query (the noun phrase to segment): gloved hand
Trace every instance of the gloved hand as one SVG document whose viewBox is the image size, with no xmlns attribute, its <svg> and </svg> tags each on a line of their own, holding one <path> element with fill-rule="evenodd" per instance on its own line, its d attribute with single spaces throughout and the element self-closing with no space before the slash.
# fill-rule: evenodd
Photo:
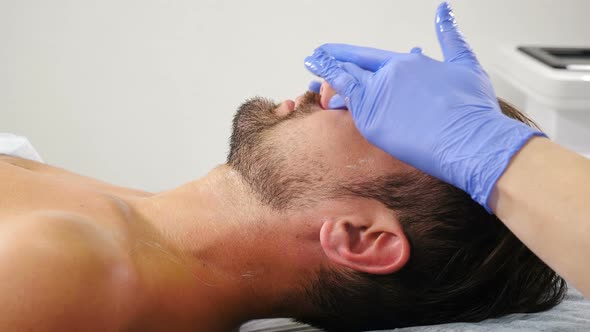
<svg viewBox="0 0 590 332">
<path fill-rule="evenodd" d="M 504 171 L 513 155 L 533 136 L 543 134 L 502 114 L 489 78 L 459 31 L 450 6 L 444 1 L 437 9 L 435 26 L 444 57 L 443 63 L 423 55 L 419 48 L 409 53 L 399 53 L 341 44 L 326 44 L 316 49 L 313 54 L 305 59 L 305 65 L 312 73 L 325 79 L 338 93 L 330 102 L 331 108 L 339 108 L 344 100 L 361 134 L 371 143 L 400 160 L 465 191 L 490 212 L 487 202 L 495 183 Z"/>
</svg>

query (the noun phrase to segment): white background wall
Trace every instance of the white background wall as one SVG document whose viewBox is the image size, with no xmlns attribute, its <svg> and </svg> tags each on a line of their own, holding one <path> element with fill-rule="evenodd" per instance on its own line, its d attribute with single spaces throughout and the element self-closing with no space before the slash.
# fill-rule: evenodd
<svg viewBox="0 0 590 332">
<path fill-rule="evenodd" d="M 303 58 L 322 42 L 344 42 L 405 51 L 414 46 L 422 46 L 427 54 L 440 58 L 432 17 L 439 0 L 305 1 L 254 0 L 246 1 L 209 0 L 0 0 L 0 130 L 28 136 L 47 162 L 110 182 L 156 191 L 172 187 L 200 176 L 225 159 L 232 115 L 239 104 L 247 97 L 261 95 L 279 100 L 294 97 L 304 91 L 311 77 L 303 68 Z M 501 45 L 514 43 L 572 45 L 590 45 L 590 0 L 497 0 L 491 1 L 457 0 L 452 2 L 460 24 L 484 65 L 494 61 L 494 51 Z"/>
</svg>

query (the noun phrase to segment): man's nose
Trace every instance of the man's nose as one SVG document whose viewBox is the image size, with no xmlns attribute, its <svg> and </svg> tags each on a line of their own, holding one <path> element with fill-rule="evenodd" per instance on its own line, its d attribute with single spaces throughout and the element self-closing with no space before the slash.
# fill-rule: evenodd
<svg viewBox="0 0 590 332">
<path fill-rule="evenodd" d="M 321 86 L 320 91 L 320 96 L 321 96 L 320 100 L 320 104 L 323 109 L 329 109 L 328 105 L 330 100 L 336 93 L 334 89 L 326 82 L 324 81 Z"/>
<path fill-rule="evenodd" d="M 291 100 L 285 100 L 274 111 L 277 116 L 282 117 L 286 116 L 294 110 L 295 106 L 295 102 Z"/>
</svg>

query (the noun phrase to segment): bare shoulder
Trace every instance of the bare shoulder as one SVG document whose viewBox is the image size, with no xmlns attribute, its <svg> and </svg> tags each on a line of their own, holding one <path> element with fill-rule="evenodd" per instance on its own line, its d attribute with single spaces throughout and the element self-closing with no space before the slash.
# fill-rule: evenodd
<svg viewBox="0 0 590 332">
<path fill-rule="evenodd" d="M 51 165 L 17 157 L 0 154 L 0 177 L 4 176 L 9 179 L 14 177 L 15 173 L 25 174 L 28 176 L 32 174 L 42 174 L 63 180 L 67 180 L 71 183 L 76 183 L 96 187 L 100 187 L 103 191 L 120 194 L 143 197 L 150 196 L 152 194 L 142 190 L 117 186 L 83 175 L 79 174 Z"/>
<path fill-rule="evenodd" d="M 137 282 L 133 266 L 121 248 L 117 245 L 116 236 L 81 216 L 57 212 L 49 212 L 34 215 L 20 216 L 17 220 L 0 223 L 0 298 L 0 330 L 5 331 L 13 330 L 58 331 L 72 330 L 97 331 L 121 331 L 132 314 L 130 311 L 132 295 Z"/>
</svg>

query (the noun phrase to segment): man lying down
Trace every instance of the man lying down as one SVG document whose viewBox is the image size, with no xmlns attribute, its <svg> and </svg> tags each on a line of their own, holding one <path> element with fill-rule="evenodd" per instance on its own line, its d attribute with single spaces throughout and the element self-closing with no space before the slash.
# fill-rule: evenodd
<svg viewBox="0 0 590 332">
<path fill-rule="evenodd" d="M 357 331 L 461 321 L 477 321 L 510 313 L 543 311 L 559 303 L 566 290 L 565 282 L 521 243 L 506 227 L 465 193 L 403 163 L 368 143 L 358 132 L 348 111 L 322 109 L 320 99 L 327 101 L 334 91 L 324 84 L 322 96 L 309 92 L 296 100 L 276 104 L 260 97 L 246 101 L 239 109 L 234 119 L 228 163 L 212 170 L 207 176 L 175 189 L 156 194 L 118 187 L 36 162 L 8 156 L 0 157 L 0 331 L 230 331 L 249 319 L 269 317 L 290 317 L 333 331 Z M 504 113 L 532 125 L 520 112 L 502 103 Z"/>
</svg>

